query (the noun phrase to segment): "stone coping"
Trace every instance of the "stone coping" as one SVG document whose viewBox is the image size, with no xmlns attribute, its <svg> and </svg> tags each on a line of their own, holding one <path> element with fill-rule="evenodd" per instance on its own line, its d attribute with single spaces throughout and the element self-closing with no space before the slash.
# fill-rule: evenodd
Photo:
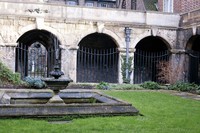
<svg viewBox="0 0 200 133">
<path fill-rule="evenodd" d="M 60 97 L 64 99 L 71 98 L 93 98 L 101 102 L 99 103 L 84 103 L 50 104 L 31 104 L 27 103 L 17 104 L 10 104 L 8 103 L 4 104 L 0 104 L 0 118 L 3 117 L 36 117 L 41 116 L 45 117 L 54 116 L 77 115 L 135 115 L 139 114 L 139 111 L 129 103 L 118 99 L 116 98 L 105 95 L 97 90 L 89 90 L 73 89 L 75 90 L 69 89 L 65 89 L 60 92 Z M 49 98 L 48 99 L 52 97 L 52 91 L 47 89 L 45 90 L 30 90 L 20 89 L 16 90 L 12 89 L 13 90 L 3 89 L 5 90 L 0 90 L 0 92 L 2 92 L 10 97 L 10 99 L 14 98 L 15 99 L 27 99 L 32 98 L 40 99 L 44 98 L 45 99 Z"/>
</svg>

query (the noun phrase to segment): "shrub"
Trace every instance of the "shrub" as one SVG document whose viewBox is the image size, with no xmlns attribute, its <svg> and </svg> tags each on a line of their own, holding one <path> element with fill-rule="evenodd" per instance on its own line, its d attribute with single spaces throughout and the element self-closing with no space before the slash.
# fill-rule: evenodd
<svg viewBox="0 0 200 133">
<path fill-rule="evenodd" d="M 96 87 L 97 89 L 101 89 L 106 90 L 110 89 L 110 87 L 109 83 L 104 82 L 100 82 Z"/>
<path fill-rule="evenodd" d="M 0 76 L 1 84 L 9 84 L 7 83 L 11 84 L 18 85 L 22 84 L 21 77 L 20 79 L 20 74 L 18 73 L 14 73 L 2 63 L 0 61 Z"/>
<path fill-rule="evenodd" d="M 174 83 L 176 84 L 171 84 L 169 87 L 170 90 L 185 91 L 194 91 L 198 90 L 199 87 L 197 87 L 199 86 L 193 83 L 188 83 L 180 82 L 181 81 Z"/>
<path fill-rule="evenodd" d="M 146 89 L 150 89 L 155 90 L 160 89 L 159 84 L 155 82 L 151 81 L 148 81 L 144 82 L 142 85 L 141 83 L 141 87 L 145 88 Z"/>
<path fill-rule="evenodd" d="M 136 84 L 114 84 L 110 85 L 111 90 L 112 89 L 121 90 L 139 90 L 143 89 L 140 85 Z"/>
<path fill-rule="evenodd" d="M 180 79 L 181 76 L 182 78 L 184 73 L 183 72 L 184 70 L 182 69 L 184 68 L 179 65 L 183 65 L 182 64 L 178 62 L 177 65 L 179 67 L 175 67 L 175 69 L 172 64 L 168 61 L 161 61 L 156 65 L 158 66 L 156 66 L 159 71 L 158 72 L 157 76 L 160 83 L 174 84 L 175 83 Z"/>
<path fill-rule="evenodd" d="M 39 78 L 35 78 L 31 77 L 27 76 L 29 77 L 25 77 L 24 80 L 27 84 L 28 83 L 29 86 L 34 88 L 39 89 L 47 87 L 47 86 L 44 81 L 43 81 Z"/>
</svg>

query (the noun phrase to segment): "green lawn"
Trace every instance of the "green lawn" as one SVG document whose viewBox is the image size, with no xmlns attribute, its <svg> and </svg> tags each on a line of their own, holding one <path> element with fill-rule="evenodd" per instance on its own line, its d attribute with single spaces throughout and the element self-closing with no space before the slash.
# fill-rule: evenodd
<svg viewBox="0 0 200 133">
<path fill-rule="evenodd" d="M 64 124 L 51 124 L 44 120 L 18 119 L 0 119 L 0 133 L 62 133 L 200 133 L 200 102 L 195 100 L 185 99 L 164 93 L 156 92 L 132 91 L 103 91 L 107 94 L 113 96 L 131 103 L 138 109 L 141 111 L 139 112 L 145 116 L 130 116 L 100 117 L 80 119 L 76 119 L 72 120 L 72 122 Z"/>
</svg>

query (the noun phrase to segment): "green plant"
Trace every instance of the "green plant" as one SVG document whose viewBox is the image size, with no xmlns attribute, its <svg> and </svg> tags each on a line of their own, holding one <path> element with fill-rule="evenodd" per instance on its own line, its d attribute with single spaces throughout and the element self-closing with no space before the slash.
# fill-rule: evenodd
<svg viewBox="0 0 200 133">
<path fill-rule="evenodd" d="M 126 56 L 124 55 L 121 56 L 122 60 L 121 68 L 122 74 L 122 78 L 124 83 L 130 83 L 130 76 L 133 70 L 132 65 L 133 57 L 129 57 L 128 59 L 128 63 L 126 63 Z M 126 71 L 128 68 L 128 78 L 126 78 Z"/>
<path fill-rule="evenodd" d="M 118 90 L 139 90 L 144 89 L 138 84 L 111 84 L 110 87 L 111 89 Z"/>
<path fill-rule="evenodd" d="M 141 83 L 141 87 L 145 88 L 146 89 L 150 89 L 155 90 L 160 89 L 159 84 L 155 82 L 151 81 L 148 81 L 144 82 L 142 85 Z"/>
<path fill-rule="evenodd" d="M 100 82 L 96 87 L 97 89 L 101 89 L 106 90 L 110 89 L 110 87 L 109 83 L 105 82 Z"/>
<path fill-rule="evenodd" d="M 8 84 L 20 85 L 22 82 L 20 76 L 20 74 L 18 73 L 14 73 L 1 62 L 0 63 L 0 79 L 2 84 L 6 84 L 10 83 Z"/>
<path fill-rule="evenodd" d="M 24 81 L 28 83 L 29 86 L 34 88 L 39 89 L 47 87 L 47 86 L 44 81 L 43 81 L 39 78 L 35 78 L 31 77 L 27 76 L 29 77 L 25 77 L 24 80 Z"/>
<path fill-rule="evenodd" d="M 194 91 L 198 90 L 199 86 L 193 83 L 186 83 L 179 81 L 174 84 L 172 84 L 168 87 L 170 90 L 185 91 Z"/>
</svg>

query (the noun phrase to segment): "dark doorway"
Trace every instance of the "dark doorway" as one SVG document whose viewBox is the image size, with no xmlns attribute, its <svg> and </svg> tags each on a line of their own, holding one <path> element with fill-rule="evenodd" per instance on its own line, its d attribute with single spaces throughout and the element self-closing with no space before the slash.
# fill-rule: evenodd
<svg viewBox="0 0 200 133">
<path fill-rule="evenodd" d="M 159 82 L 158 78 L 158 74 L 159 70 L 158 68 L 159 62 L 164 61 L 168 61 L 169 59 L 169 53 L 168 48 L 166 44 L 161 38 L 157 37 L 150 36 L 141 40 L 136 46 L 136 50 L 134 54 L 134 75 L 133 80 L 134 78 L 134 83 L 142 83 L 146 81 L 152 81 Z"/>
<path fill-rule="evenodd" d="M 192 36 L 189 40 L 188 45 L 189 61 L 189 82 L 193 83 L 200 84 L 200 35 L 194 35 L 196 36 Z"/>
<path fill-rule="evenodd" d="M 93 33 L 83 38 L 79 44 L 79 48 L 77 52 L 77 82 L 92 82 L 97 83 L 102 82 L 117 83 L 118 81 L 118 52 L 117 47 L 115 43 L 109 35 L 97 33 Z"/>
<path fill-rule="evenodd" d="M 15 65 L 16 72 L 20 72 L 22 80 L 25 76 L 38 77 L 49 77 L 49 72 L 52 71 L 55 63 L 56 49 L 60 49 L 59 48 L 59 44 L 60 44 L 58 40 L 54 35 L 47 31 L 43 30 L 31 30 L 22 35 L 18 40 L 18 45 L 16 48 L 16 67 Z M 59 60 L 61 59 L 61 55 L 60 50 L 59 51 Z"/>
</svg>

